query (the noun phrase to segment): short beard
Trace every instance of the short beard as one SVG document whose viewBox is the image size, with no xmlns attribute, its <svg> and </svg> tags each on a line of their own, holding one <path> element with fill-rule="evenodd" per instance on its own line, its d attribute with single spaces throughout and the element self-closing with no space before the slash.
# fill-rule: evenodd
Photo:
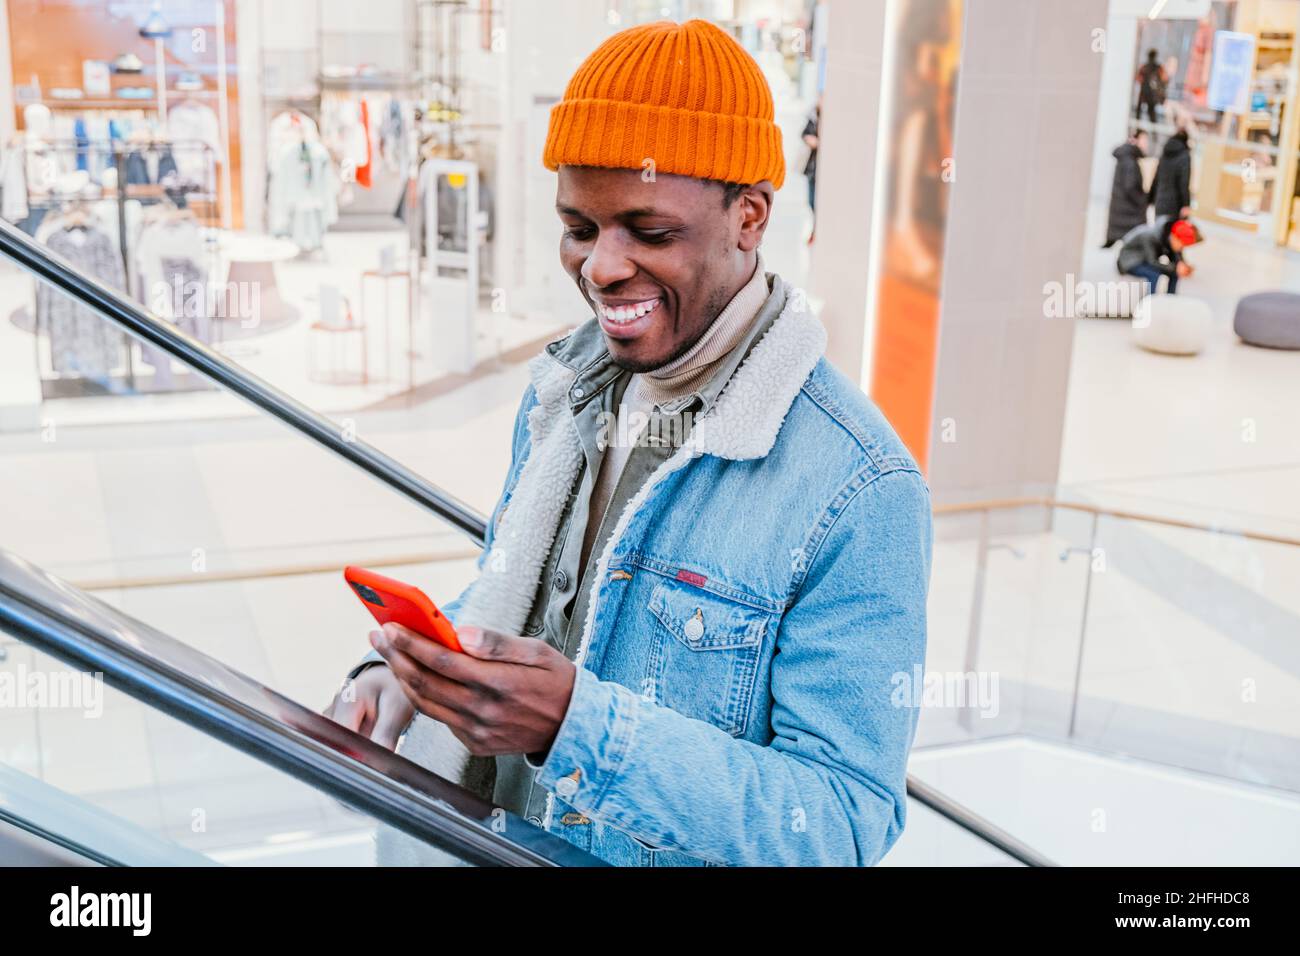
<svg viewBox="0 0 1300 956">
<path fill-rule="evenodd" d="M 710 295 L 706 305 L 705 314 L 711 316 L 701 332 L 695 339 L 680 346 L 674 353 L 664 360 L 654 363 L 640 362 L 629 359 L 613 359 L 618 367 L 636 374 L 646 373 L 670 364 L 688 352 L 708 331 L 720 315 L 729 300 L 725 288 L 717 288 Z"/>
</svg>

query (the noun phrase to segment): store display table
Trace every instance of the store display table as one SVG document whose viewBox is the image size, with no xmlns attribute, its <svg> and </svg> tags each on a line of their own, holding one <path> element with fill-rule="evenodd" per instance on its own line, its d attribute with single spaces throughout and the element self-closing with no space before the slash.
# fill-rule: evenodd
<svg viewBox="0 0 1300 956">
<path fill-rule="evenodd" d="M 237 322 L 247 329 L 249 323 L 279 325 L 290 323 L 298 317 L 299 309 L 281 299 L 274 263 L 294 258 L 298 253 L 298 247 L 288 240 L 241 232 L 232 232 L 221 236 L 220 248 L 223 261 L 228 263 L 222 317 L 227 322 Z M 250 304 L 256 314 L 248 315 Z"/>
</svg>

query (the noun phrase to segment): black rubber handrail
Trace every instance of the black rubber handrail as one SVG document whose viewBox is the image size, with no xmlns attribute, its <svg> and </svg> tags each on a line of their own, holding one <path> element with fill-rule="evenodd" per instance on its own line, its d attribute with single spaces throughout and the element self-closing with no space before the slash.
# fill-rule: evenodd
<svg viewBox="0 0 1300 956">
<path fill-rule="evenodd" d="M 1056 864 L 1026 844 L 913 775 L 909 774 L 907 778 L 907 792 L 909 796 L 968 832 L 1027 866 L 1034 867 L 1052 867 Z"/>
<path fill-rule="evenodd" d="M 190 368 L 272 416 L 436 514 L 477 541 L 482 542 L 487 522 L 475 510 L 363 441 L 346 437 L 342 427 L 227 359 L 199 341 L 83 272 L 7 222 L 0 221 L 0 253 L 139 339 L 152 344 Z"/>
<path fill-rule="evenodd" d="M 187 645 L 111 607 L 0 548 L 0 630 L 85 672 L 100 674 L 110 686 L 340 800 L 370 816 L 469 863 L 491 866 L 601 866 L 605 863 L 572 844 L 505 811 L 315 711 L 302 706 Z"/>
</svg>

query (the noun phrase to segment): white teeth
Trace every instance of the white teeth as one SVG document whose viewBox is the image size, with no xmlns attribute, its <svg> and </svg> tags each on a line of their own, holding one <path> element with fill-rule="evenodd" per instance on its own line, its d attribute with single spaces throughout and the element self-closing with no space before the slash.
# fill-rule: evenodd
<svg viewBox="0 0 1300 956">
<path fill-rule="evenodd" d="M 618 323 L 626 323 L 652 312 L 659 305 L 660 300 L 656 298 L 631 305 L 613 308 L 602 305 L 598 306 L 599 314 L 608 321 Z"/>
</svg>

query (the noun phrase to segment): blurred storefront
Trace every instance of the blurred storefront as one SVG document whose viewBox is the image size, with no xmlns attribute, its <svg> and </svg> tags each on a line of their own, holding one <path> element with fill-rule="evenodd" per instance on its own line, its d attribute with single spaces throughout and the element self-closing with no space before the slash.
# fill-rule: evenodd
<svg viewBox="0 0 1300 956">
<path fill-rule="evenodd" d="M 1149 130 L 1159 142 L 1179 129 L 1188 129 L 1194 151 L 1192 192 L 1198 217 L 1247 231 L 1274 243 L 1300 249 L 1300 112 L 1295 107 L 1300 51 L 1296 41 L 1300 18 L 1300 5 L 1291 0 L 1216 0 L 1166 11 L 1156 18 L 1136 17 L 1135 75 L 1151 49 L 1164 70 L 1167 92 L 1154 123 L 1144 115 L 1139 119 L 1139 85 L 1131 84 L 1131 127 Z"/>
</svg>

